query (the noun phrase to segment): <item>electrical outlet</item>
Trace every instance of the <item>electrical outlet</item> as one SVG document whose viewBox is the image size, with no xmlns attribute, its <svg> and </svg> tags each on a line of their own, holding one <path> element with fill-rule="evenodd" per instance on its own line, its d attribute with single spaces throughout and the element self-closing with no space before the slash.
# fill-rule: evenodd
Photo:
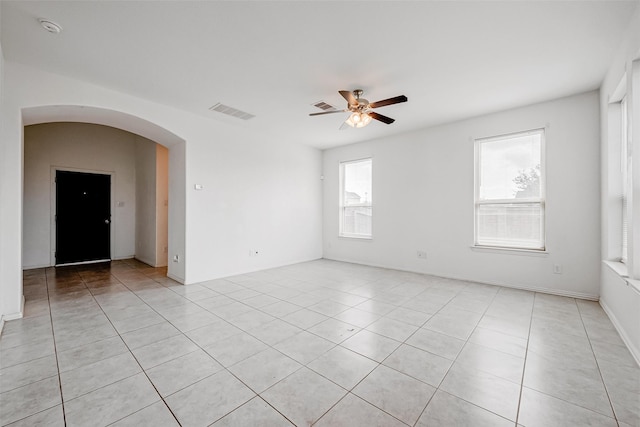
<svg viewBox="0 0 640 427">
<path fill-rule="evenodd" d="M 562 274 L 562 265 L 558 264 L 554 264 L 553 267 L 553 273 L 556 274 Z"/>
<path fill-rule="evenodd" d="M 179 255 L 177 254 L 173 256 L 173 262 L 177 262 L 175 263 L 179 262 Z"/>
<path fill-rule="evenodd" d="M 418 258 L 426 260 L 427 259 L 427 255 L 426 251 L 422 251 L 418 250 L 416 253 Z"/>
<path fill-rule="evenodd" d="M 250 249 L 249 252 L 249 256 L 252 257 L 258 256 L 259 252 L 259 251 L 254 249 Z"/>
</svg>

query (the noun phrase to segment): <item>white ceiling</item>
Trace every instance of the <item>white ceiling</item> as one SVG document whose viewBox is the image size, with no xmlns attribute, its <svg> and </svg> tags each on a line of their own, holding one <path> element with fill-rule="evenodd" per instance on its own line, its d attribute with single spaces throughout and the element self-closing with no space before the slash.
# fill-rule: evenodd
<svg viewBox="0 0 640 427">
<path fill-rule="evenodd" d="M 291 1 L 287 2 L 203 1 L 196 2 L 118 1 L 2 1 L 1 37 L 5 59 L 66 75 L 249 129 L 271 138 L 325 148 L 400 133 L 598 88 L 619 44 L 638 1 L 460 1 Z M 367 99 L 374 101 L 404 94 L 410 101 L 376 110 L 397 120 L 390 126 L 375 121 L 364 129 L 338 130 L 347 113 L 309 118 L 309 113 L 322 111 L 310 105 L 321 100 L 343 109 L 347 104 L 336 91 L 363 88 Z M 208 111 L 217 101 L 257 116 L 247 122 Z M 61 34 L 53 35 L 40 28 L 37 18 L 51 19 L 64 27 Z"/>
</svg>

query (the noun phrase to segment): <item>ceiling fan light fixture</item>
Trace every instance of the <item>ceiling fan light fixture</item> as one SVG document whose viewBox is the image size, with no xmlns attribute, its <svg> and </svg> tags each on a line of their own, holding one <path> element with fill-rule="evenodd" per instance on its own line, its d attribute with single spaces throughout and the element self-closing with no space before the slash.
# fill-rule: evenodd
<svg viewBox="0 0 640 427">
<path fill-rule="evenodd" d="M 350 116 L 345 123 L 352 127 L 359 128 L 364 127 L 370 123 L 372 119 L 368 114 L 359 112 L 353 112 Z"/>
</svg>

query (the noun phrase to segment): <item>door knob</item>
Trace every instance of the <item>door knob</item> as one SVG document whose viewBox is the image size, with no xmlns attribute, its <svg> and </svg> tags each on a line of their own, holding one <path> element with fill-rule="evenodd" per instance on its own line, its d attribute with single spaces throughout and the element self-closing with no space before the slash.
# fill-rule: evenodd
<svg viewBox="0 0 640 427">
<path fill-rule="evenodd" d="M 110 220 L 109 219 L 105 219 L 104 222 L 106 224 L 110 224 Z"/>
</svg>

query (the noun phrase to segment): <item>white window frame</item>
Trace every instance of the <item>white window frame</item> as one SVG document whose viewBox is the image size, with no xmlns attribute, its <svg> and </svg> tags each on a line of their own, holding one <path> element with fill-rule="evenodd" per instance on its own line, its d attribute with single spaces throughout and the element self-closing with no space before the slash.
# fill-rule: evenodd
<svg viewBox="0 0 640 427">
<path fill-rule="evenodd" d="M 545 154 L 546 136 L 546 128 L 538 128 L 530 130 L 505 134 L 489 137 L 475 139 L 475 177 L 474 200 L 474 247 L 507 250 L 523 251 L 546 252 L 546 197 L 545 193 L 546 181 L 546 158 Z M 537 133 L 541 136 L 540 159 L 540 198 L 504 199 L 480 199 L 480 189 L 481 163 L 480 148 L 481 144 L 498 141 L 520 136 L 532 135 Z M 541 231 L 542 243 L 541 247 L 523 246 L 517 246 L 505 244 L 501 244 L 496 240 L 496 244 L 478 243 L 479 221 L 479 208 L 483 205 L 496 205 L 531 204 L 536 203 L 540 204 L 542 214 L 541 223 Z"/>
<path fill-rule="evenodd" d="M 339 163 L 339 180 L 340 184 L 339 195 L 339 237 L 371 240 L 373 237 L 373 209 L 372 194 L 363 203 L 346 205 L 344 200 L 345 188 L 345 165 L 363 162 L 371 162 L 371 185 L 372 189 L 371 194 L 373 191 L 373 157 L 368 157 L 347 161 L 343 161 Z M 355 207 L 368 207 L 371 211 L 372 223 L 371 234 L 367 235 L 361 234 L 344 232 L 344 220 L 346 208 L 352 208 Z"/>
<path fill-rule="evenodd" d="M 630 180 L 631 176 L 630 172 L 631 160 L 630 156 L 631 152 L 628 148 L 627 105 L 626 95 L 620 100 L 620 142 L 621 160 L 620 164 L 621 180 L 621 212 L 622 216 L 621 221 L 621 253 L 620 262 L 627 264 L 628 252 L 628 224 L 629 212 L 628 200 L 629 194 L 628 190 L 631 186 Z"/>
</svg>

